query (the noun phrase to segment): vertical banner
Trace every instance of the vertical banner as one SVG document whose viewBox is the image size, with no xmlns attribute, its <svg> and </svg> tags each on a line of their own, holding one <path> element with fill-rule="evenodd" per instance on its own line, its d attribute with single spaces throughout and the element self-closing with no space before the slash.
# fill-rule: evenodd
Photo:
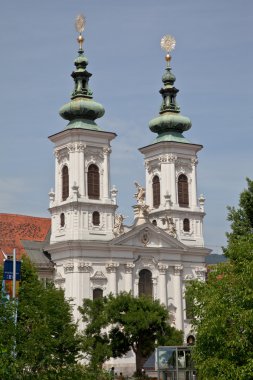
<svg viewBox="0 0 253 380">
<path fill-rule="evenodd" d="M 3 272 L 4 289 L 5 293 L 11 298 L 13 293 L 13 260 L 8 259 L 4 261 L 4 274 Z M 19 287 L 21 279 L 21 261 L 16 261 L 16 289 L 15 293 L 17 297 L 18 295 Z"/>
</svg>

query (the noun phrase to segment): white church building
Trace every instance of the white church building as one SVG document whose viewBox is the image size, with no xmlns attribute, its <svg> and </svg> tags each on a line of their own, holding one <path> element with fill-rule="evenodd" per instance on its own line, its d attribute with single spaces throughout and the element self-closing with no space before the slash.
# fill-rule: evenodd
<svg viewBox="0 0 253 380">
<path fill-rule="evenodd" d="M 54 280 L 57 285 L 65 290 L 66 297 L 73 299 L 75 304 L 74 315 L 76 319 L 81 319 L 77 307 L 82 304 L 84 298 L 94 299 L 111 293 L 116 294 L 123 291 L 131 292 L 135 296 L 147 294 L 161 301 L 171 313 L 171 322 L 176 328 L 184 331 L 185 341 L 190 333 L 190 322 L 187 318 L 184 294 L 188 281 L 194 278 L 204 280 L 206 271 L 205 258 L 211 251 L 204 246 L 203 232 L 204 206 L 205 198 L 197 193 L 197 155 L 203 146 L 188 141 L 182 134 L 191 128 L 191 120 L 181 115 L 176 99 L 178 90 L 174 86 L 175 78 L 170 66 L 170 55 L 166 54 L 166 67 L 162 79 L 162 102 L 159 114 L 149 122 L 150 131 L 150 145 L 139 148 L 145 164 L 145 185 L 135 184 L 136 188 L 133 226 L 124 225 L 124 216 L 117 214 L 117 189 L 111 186 L 110 169 L 111 142 L 117 135 L 113 132 L 101 130 L 96 120 L 104 115 L 104 107 L 94 100 L 89 85 L 90 74 L 87 70 L 88 62 L 83 50 L 83 38 L 80 33 L 78 56 L 75 61 L 75 69 L 72 74 L 74 85 L 71 100 L 60 109 L 60 116 L 69 121 L 65 128 L 49 137 L 54 145 L 55 165 L 55 180 L 54 189 L 49 194 L 52 226 L 50 243 L 47 249 L 55 266 Z M 164 46 L 169 51 L 170 37 L 164 38 Z M 129 192 L 133 188 L 130 183 Z"/>
</svg>

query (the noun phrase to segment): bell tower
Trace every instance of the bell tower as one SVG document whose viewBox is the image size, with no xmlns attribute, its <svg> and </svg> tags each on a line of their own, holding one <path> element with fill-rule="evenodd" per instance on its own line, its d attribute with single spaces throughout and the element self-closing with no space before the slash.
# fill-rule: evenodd
<svg viewBox="0 0 253 380">
<path fill-rule="evenodd" d="M 97 125 L 96 120 L 104 115 L 104 107 L 93 100 L 92 92 L 89 87 L 89 79 L 92 74 L 87 71 L 88 60 L 84 54 L 83 45 L 84 40 L 82 33 L 84 29 L 85 21 L 83 16 L 77 16 L 76 27 L 79 33 L 78 40 L 79 46 L 78 55 L 74 63 L 76 68 L 72 74 L 74 86 L 70 102 L 62 106 L 59 112 L 61 117 L 69 121 L 64 130 L 48 138 L 54 143 L 55 165 L 55 189 L 49 193 L 50 203 L 49 208 L 52 219 L 52 225 L 51 244 L 69 240 L 109 240 L 113 238 L 113 226 L 116 203 L 115 191 L 110 193 L 110 155 L 111 151 L 110 142 L 116 137 L 116 133 L 105 132 Z"/>
<path fill-rule="evenodd" d="M 149 124 L 150 130 L 158 135 L 152 144 L 139 149 L 144 156 L 146 172 L 146 204 L 149 205 L 149 213 L 150 221 L 161 228 L 162 228 L 182 242 L 187 245 L 200 246 L 204 246 L 203 233 L 202 227 L 204 215 L 204 196 L 197 196 L 197 174 L 196 169 L 198 161 L 197 157 L 197 153 L 202 149 L 201 145 L 193 144 L 184 137 L 183 133 L 191 128 L 191 122 L 189 118 L 180 114 L 180 108 L 176 100 L 178 90 L 174 85 L 176 78 L 172 72 L 170 64 L 171 58 L 169 52 L 174 49 L 176 42 L 172 36 L 167 35 L 162 38 L 161 42 L 161 46 L 167 53 L 165 57 L 166 63 L 165 71 L 162 77 L 163 86 L 159 93 L 162 95 L 162 104 L 160 108 L 159 116 L 151 120 Z"/>
</svg>

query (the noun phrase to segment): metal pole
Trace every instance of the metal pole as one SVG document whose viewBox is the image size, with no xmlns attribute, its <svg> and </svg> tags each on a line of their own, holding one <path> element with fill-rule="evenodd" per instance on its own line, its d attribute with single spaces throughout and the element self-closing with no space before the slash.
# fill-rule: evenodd
<svg viewBox="0 0 253 380">
<path fill-rule="evenodd" d="M 14 300 L 16 296 L 16 250 L 14 247 L 13 252 L 13 283 L 12 296 Z"/>
</svg>

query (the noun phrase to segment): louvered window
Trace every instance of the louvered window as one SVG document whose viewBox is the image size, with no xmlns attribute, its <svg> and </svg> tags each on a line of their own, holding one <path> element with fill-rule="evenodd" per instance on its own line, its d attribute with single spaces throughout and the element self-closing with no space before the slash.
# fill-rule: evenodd
<svg viewBox="0 0 253 380">
<path fill-rule="evenodd" d="M 144 269 L 140 271 L 139 276 L 139 296 L 145 295 L 148 296 L 152 297 L 153 293 L 152 274 L 149 270 L 145 269 Z"/>
<path fill-rule="evenodd" d="M 178 202 L 180 207 L 187 207 L 189 206 L 189 202 L 188 185 L 188 180 L 186 175 L 182 174 L 178 177 Z"/>
<path fill-rule="evenodd" d="M 183 229 L 185 232 L 189 232 L 190 230 L 190 223 L 189 218 L 188 220 L 187 218 L 183 220 Z"/>
<path fill-rule="evenodd" d="M 92 221 L 93 225 L 94 225 L 98 226 L 100 223 L 100 216 L 99 212 L 95 211 L 94 213 L 93 211 L 92 217 Z"/>
<path fill-rule="evenodd" d="M 68 198 L 69 194 L 69 174 L 68 167 L 65 165 L 62 169 L 62 200 L 64 201 Z"/>
<path fill-rule="evenodd" d="M 94 164 L 91 164 L 88 169 L 88 197 L 92 199 L 99 199 L 100 193 L 99 175 L 99 171 L 98 167 Z"/>
<path fill-rule="evenodd" d="M 154 176 L 152 184 L 153 190 L 153 206 L 154 208 L 158 208 L 160 205 L 160 181 L 158 175 Z"/>
</svg>

